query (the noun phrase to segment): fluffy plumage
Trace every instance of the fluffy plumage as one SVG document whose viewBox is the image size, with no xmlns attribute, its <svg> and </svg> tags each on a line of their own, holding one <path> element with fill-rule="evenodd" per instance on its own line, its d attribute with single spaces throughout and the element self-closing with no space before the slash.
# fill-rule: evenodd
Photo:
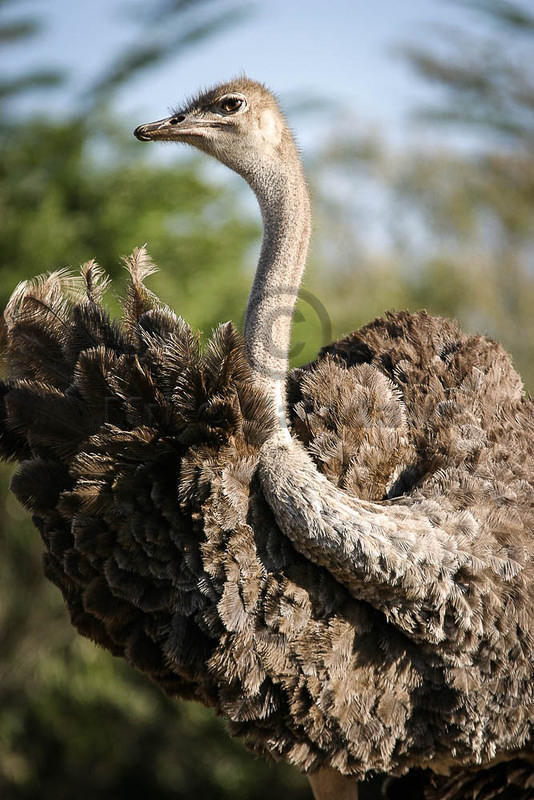
<svg viewBox="0 0 534 800">
<path fill-rule="evenodd" d="M 455 534 L 469 539 L 471 517 L 499 547 L 504 562 L 519 565 L 511 571 L 465 565 L 453 578 L 462 598 L 441 623 L 446 643 L 435 637 L 436 625 L 422 602 L 409 601 L 409 618 L 384 605 L 380 587 L 370 574 L 358 600 L 325 569 L 297 552 L 277 526 L 257 476 L 259 451 L 277 423 L 263 391 L 252 383 L 242 339 L 229 323 L 219 328 L 203 352 L 188 326 L 144 288 L 143 279 L 151 268 L 144 251 L 137 251 L 127 262 L 132 277 L 121 321 L 112 321 L 100 304 L 106 279 L 93 263 L 83 268 L 81 280 L 60 273 L 22 285 L 7 307 L 9 378 L 0 388 L 0 445 L 4 458 L 20 460 L 12 488 L 32 514 L 45 544 L 45 573 L 62 591 L 74 625 L 82 633 L 145 672 L 170 695 L 198 699 L 229 719 L 231 731 L 257 752 L 282 757 L 306 771 L 326 765 L 361 778 L 376 772 L 403 773 L 415 765 L 453 774 L 421 781 L 429 799 L 437 782 L 441 799 L 513 797 L 500 789 L 522 776 L 515 798 L 532 798 L 530 763 L 534 703 L 532 652 L 534 623 L 532 565 L 534 447 L 533 406 L 503 349 L 488 339 L 464 335 L 455 324 L 423 314 L 391 314 L 325 350 L 314 363 L 289 375 L 290 414 L 295 432 L 329 482 L 351 495 L 387 503 L 419 502 L 447 516 Z M 460 769 L 497 760 L 504 763 L 476 778 Z"/>
</svg>

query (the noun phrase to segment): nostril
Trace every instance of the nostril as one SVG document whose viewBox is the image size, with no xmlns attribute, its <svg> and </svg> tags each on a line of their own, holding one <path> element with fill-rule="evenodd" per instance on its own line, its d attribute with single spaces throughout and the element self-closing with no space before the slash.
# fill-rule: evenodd
<svg viewBox="0 0 534 800">
<path fill-rule="evenodd" d="M 171 125 L 175 125 L 180 123 L 184 121 L 185 119 L 185 115 L 181 114 L 179 115 L 173 116 L 169 121 Z"/>
</svg>

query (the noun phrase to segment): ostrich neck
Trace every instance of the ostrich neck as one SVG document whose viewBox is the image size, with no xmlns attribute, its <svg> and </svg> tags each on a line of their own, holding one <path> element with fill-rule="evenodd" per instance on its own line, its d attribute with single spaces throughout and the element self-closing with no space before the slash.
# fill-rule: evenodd
<svg viewBox="0 0 534 800">
<path fill-rule="evenodd" d="M 257 195 L 264 222 L 264 237 L 258 266 L 249 300 L 245 324 L 245 339 L 255 380 L 266 389 L 279 423 L 262 444 L 258 458 L 258 476 L 264 496 L 280 530 L 306 559 L 325 569 L 355 597 L 370 604 L 412 640 L 434 650 L 441 663 L 467 665 L 479 650 L 485 632 L 475 621 L 483 618 L 486 590 L 498 596 L 509 589 L 503 587 L 524 568 L 525 562 L 503 549 L 497 539 L 481 534 L 478 520 L 469 513 L 452 513 L 436 502 L 406 498 L 406 502 L 376 503 L 365 501 L 335 486 L 321 473 L 303 445 L 289 434 L 286 418 L 285 379 L 287 371 L 292 314 L 304 268 L 310 231 L 310 208 L 306 185 L 296 149 L 285 147 L 284 158 L 253 164 L 248 175 L 242 172 Z M 489 589 L 473 593 L 468 612 L 456 628 L 449 622 L 463 613 L 463 585 L 472 579 L 475 587 L 482 573 Z M 326 775 L 324 787 L 321 775 L 312 786 L 316 797 L 342 796 L 340 788 Z M 352 783 L 348 788 L 353 795 L 356 789 Z M 509 668 L 503 660 L 502 669 Z"/>
<path fill-rule="evenodd" d="M 291 158 L 267 166 L 246 178 L 258 199 L 262 215 L 264 230 L 260 257 L 248 303 L 245 322 L 245 338 L 249 360 L 255 381 L 263 386 L 271 399 L 281 429 L 289 436 L 286 418 L 285 382 L 288 367 L 292 317 L 305 265 L 311 226 L 310 203 L 306 183 L 296 149 Z"/>
</svg>

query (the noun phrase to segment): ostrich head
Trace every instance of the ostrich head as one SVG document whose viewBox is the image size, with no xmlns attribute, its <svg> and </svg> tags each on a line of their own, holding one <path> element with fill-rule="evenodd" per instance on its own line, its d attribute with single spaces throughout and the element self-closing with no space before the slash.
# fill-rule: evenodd
<svg viewBox="0 0 534 800">
<path fill-rule="evenodd" d="M 133 133 L 141 141 L 157 140 L 183 142 L 194 146 L 217 159 L 250 181 L 259 170 L 267 170 L 296 150 L 284 117 L 274 97 L 262 84 L 243 77 L 217 86 L 202 93 L 178 109 L 170 116 L 154 122 L 139 125 Z"/>
<path fill-rule="evenodd" d="M 258 200 L 264 224 L 264 233 L 261 252 L 247 308 L 244 333 L 249 361 L 255 378 L 270 395 L 285 436 L 288 430 L 285 418 L 285 377 L 287 373 L 292 314 L 305 264 L 310 231 L 310 206 L 306 183 L 297 149 L 285 119 L 273 95 L 261 84 L 244 77 L 221 84 L 201 94 L 166 118 L 137 127 L 133 134 L 142 141 L 176 141 L 190 144 L 212 156 L 239 174 L 249 183 Z"/>
</svg>

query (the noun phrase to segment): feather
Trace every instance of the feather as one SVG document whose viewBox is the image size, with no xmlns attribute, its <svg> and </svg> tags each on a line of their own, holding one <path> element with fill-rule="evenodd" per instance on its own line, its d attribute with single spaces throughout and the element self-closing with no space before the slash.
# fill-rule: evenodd
<svg viewBox="0 0 534 800">
<path fill-rule="evenodd" d="M 240 383 L 250 378 L 250 370 L 244 349 L 242 339 L 238 334 L 232 323 L 220 324 L 214 332 L 207 345 L 203 357 L 203 366 L 208 392 L 218 393 L 227 389 L 231 382 Z"/>
<path fill-rule="evenodd" d="M 49 453 L 53 453 L 60 458 L 65 458 L 76 452 L 79 446 L 93 432 L 94 424 L 80 400 L 73 396 L 69 397 L 51 386 L 37 382 L 21 380 L 11 387 L 5 399 L 7 415 L 7 429 L 16 435 L 25 437 L 31 449 L 45 456 Z"/>
<path fill-rule="evenodd" d="M 53 511 L 62 492 L 69 490 L 72 486 L 67 470 L 64 465 L 52 460 L 44 460 L 39 457 L 21 461 L 11 480 L 11 489 L 17 496 L 21 503 L 32 512 L 41 514 Z"/>
<path fill-rule="evenodd" d="M 104 295 L 110 284 L 110 280 L 102 268 L 98 265 L 94 259 L 90 260 L 81 266 L 81 274 L 84 281 L 87 300 L 92 303 L 97 304 L 101 303 Z"/>
<path fill-rule="evenodd" d="M 110 320 L 109 316 L 105 310 L 94 303 L 84 302 L 74 306 L 71 312 L 71 318 L 68 331 L 64 337 L 63 351 L 70 364 L 75 365 L 83 352 L 101 346 L 105 346 L 110 350 L 119 353 L 131 352 L 132 348 L 124 334 L 116 322 Z"/>
<path fill-rule="evenodd" d="M 144 281 L 157 271 L 144 245 L 143 247 L 135 248 L 132 254 L 123 259 L 124 265 L 130 276 L 130 280 L 126 297 L 122 300 L 124 315 L 124 322 L 130 332 L 134 331 L 142 315 L 152 309 L 158 302 L 156 296 L 144 286 Z"/>
<path fill-rule="evenodd" d="M 10 385 L 0 380 L 0 455 L 3 460 L 9 461 L 14 460 L 23 461 L 31 456 L 31 452 L 26 438 L 23 433 L 19 433 L 12 429 L 9 423 L 9 414 L 6 405 L 6 400 L 10 391 Z"/>
<path fill-rule="evenodd" d="M 30 318 L 41 313 L 50 314 L 65 323 L 68 316 L 68 311 L 71 304 L 82 296 L 82 285 L 78 276 L 74 276 L 68 269 L 62 269 L 51 273 L 47 273 L 28 281 L 21 282 L 13 292 L 4 312 L 4 318 L 9 330 L 16 320 L 22 317 Z"/>
</svg>

